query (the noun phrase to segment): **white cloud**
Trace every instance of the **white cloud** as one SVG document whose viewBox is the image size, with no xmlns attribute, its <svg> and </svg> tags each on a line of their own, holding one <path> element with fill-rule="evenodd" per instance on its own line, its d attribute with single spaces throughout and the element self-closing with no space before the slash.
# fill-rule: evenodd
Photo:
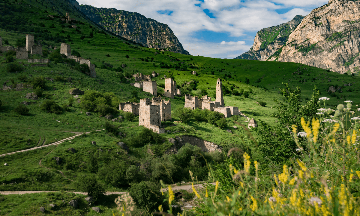
<svg viewBox="0 0 360 216">
<path fill-rule="evenodd" d="M 222 56 L 234 55 L 229 53 L 238 50 L 238 55 L 246 51 L 251 47 L 252 43 L 247 45 L 242 41 L 235 42 L 213 43 L 199 40 L 192 37 L 194 32 L 205 30 L 216 32 L 229 33 L 230 37 L 244 37 L 240 40 L 248 40 L 250 36 L 253 38 L 256 32 L 263 28 L 278 25 L 286 22 L 290 20 L 296 15 L 306 15 L 314 8 L 327 3 L 327 0 L 238 0 L 205 0 L 202 2 L 199 0 L 152 0 L 105 0 L 100 1 L 88 0 L 77 0 L 81 4 L 88 4 L 96 7 L 113 8 L 140 13 L 148 18 L 154 19 L 169 26 L 182 44 L 184 48 L 189 51 L 192 55 L 215 56 L 223 55 Z M 214 14 L 216 18 L 210 18 L 202 11 L 207 8 Z M 160 14 L 157 12 L 163 10 L 173 11 L 172 15 Z M 281 15 L 275 11 L 281 9 L 289 11 Z M 195 4 L 201 4 L 201 7 L 196 6 Z M 218 39 L 220 41 L 229 39 Z"/>
</svg>

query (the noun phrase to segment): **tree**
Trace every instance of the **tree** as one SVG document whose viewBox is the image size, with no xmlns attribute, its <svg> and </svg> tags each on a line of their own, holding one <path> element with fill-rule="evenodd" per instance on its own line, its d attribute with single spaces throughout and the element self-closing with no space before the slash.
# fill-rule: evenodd
<svg viewBox="0 0 360 216">
<path fill-rule="evenodd" d="M 94 199 L 95 203 L 99 198 L 99 197 L 105 193 L 105 191 L 102 185 L 99 183 L 94 175 L 80 175 L 75 183 L 75 185 L 76 189 L 82 192 L 87 192 L 89 197 L 90 196 Z"/>
</svg>

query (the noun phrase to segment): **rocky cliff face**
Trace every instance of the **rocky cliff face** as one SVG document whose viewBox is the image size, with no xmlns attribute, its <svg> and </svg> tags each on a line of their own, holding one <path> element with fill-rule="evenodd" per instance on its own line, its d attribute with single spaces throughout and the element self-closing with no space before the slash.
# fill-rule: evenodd
<svg viewBox="0 0 360 216">
<path fill-rule="evenodd" d="M 282 46 L 284 46 L 288 38 L 291 33 L 300 23 L 304 16 L 297 15 L 290 21 L 286 23 L 271 27 L 262 29 L 256 34 L 253 46 L 251 47 L 249 51 L 244 53 L 235 59 L 243 59 L 258 60 L 265 61 L 269 59 L 269 57 L 273 56 Z"/>
<path fill-rule="evenodd" d="M 187 51 L 183 49 L 182 45 L 169 27 L 165 24 L 160 23 L 155 20 L 147 18 L 139 13 L 125 11 L 112 8 L 111 9 L 105 8 L 97 8 L 86 5 L 81 5 L 77 8 L 91 20 L 96 23 L 102 26 L 107 30 L 127 39 L 143 45 L 150 48 L 154 48 L 190 55 Z"/>
<path fill-rule="evenodd" d="M 315 9 L 301 21 L 289 36 L 286 43 L 272 56 L 268 60 L 274 61 L 291 62 L 295 62 L 330 70 L 341 73 L 356 73 L 360 72 L 360 58 L 359 54 L 360 40 L 360 1 L 348 0 L 330 0 L 328 4 Z M 266 57 L 259 60 L 266 60 Z"/>
</svg>

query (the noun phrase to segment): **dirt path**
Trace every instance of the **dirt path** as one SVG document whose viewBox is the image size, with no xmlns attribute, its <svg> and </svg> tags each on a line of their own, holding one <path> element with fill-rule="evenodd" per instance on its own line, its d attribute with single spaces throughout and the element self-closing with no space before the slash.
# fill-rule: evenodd
<svg viewBox="0 0 360 216">
<path fill-rule="evenodd" d="M 60 192 L 58 191 L 0 191 L 0 194 L 3 195 L 18 195 L 25 194 L 42 193 L 49 193 Z M 179 190 L 185 190 L 189 191 L 192 190 L 192 185 L 181 185 L 179 186 L 172 186 L 172 190 L 174 191 Z M 129 193 L 127 192 L 106 192 L 105 195 L 111 195 L 115 194 L 119 195 Z M 193 186 L 198 189 L 200 188 L 204 188 L 203 184 L 197 184 Z M 68 191 L 66 192 L 71 192 L 76 194 L 80 194 L 87 195 L 87 193 L 85 192 L 80 192 Z M 168 189 L 169 188 L 165 188 L 161 190 L 163 191 L 167 191 Z M 211 183 L 209 184 L 215 185 L 215 183 Z"/>
<path fill-rule="evenodd" d="M 17 151 L 3 154 L 0 155 L 0 157 L 5 157 L 3 156 L 11 155 L 17 153 L 30 151 L 51 146 L 58 145 L 66 141 L 72 140 L 73 139 L 77 137 L 78 136 L 79 136 L 85 133 L 80 133 L 79 133 L 71 137 L 66 138 L 50 144 L 46 145 L 39 146 L 27 149 Z M 84 134 L 89 134 L 91 132 L 84 132 L 86 133 Z M 44 137 L 44 142 L 42 143 L 45 143 L 46 139 Z M 101 130 L 96 130 L 99 131 Z M 41 141 L 41 138 L 40 139 Z M 39 142 L 40 144 L 40 141 Z"/>
</svg>

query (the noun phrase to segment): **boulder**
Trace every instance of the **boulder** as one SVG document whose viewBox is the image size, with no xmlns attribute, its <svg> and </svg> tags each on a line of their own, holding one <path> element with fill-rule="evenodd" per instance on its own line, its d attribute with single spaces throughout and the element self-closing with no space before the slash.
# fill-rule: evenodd
<svg viewBox="0 0 360 216">
<path fill-rule="evenodd" d="M 85 199 L 90 206 L 94 201 L 92 197 L 90 196 L 86 197 Z"/>
<path fill-rule="evenodd" d="M 56 204 L 49 204 L 50 209 L 53 210 L 56 208 Z"/>
<path fill-rule="evenodd" d="M 62 160 L 61 159 L 60 157 L 53 157 L 55 158 L 52 158 L 56 160 L 56 164 L 59 165 L 60 165 Z"/>
<path fill-rule="evenodd" d="M 91 115 L 91 112 L 86 112 L 86 115 L 89 116 Z"/>
<path fill-rule="evenodd" d="M 249 122 L 248 126 L 249 130 L 251 126 L 252 127 L 254 128 L 257 127 L 257 122 L 253 119 L 252 118 Z"/>
<path fill-rule="evenodd" d="M 78 206 L 78 201 L 76 200 L 71 200 L 69 203 L 69 205 L 76 209 Z"/>
<path fill-rule="evenodd" d="M 106 119 L 111 120 L 114 116 L 111 114 L 107 114 L 105 117 Z"/>
<path fill-rule="evenodd" d="M 68 151 L 74 153 L 75 153 L 77 152 L 78 151 L 73 148 L 69 148 Z"/>
<path fill-rule="evenodd" d="M 27 93 L 25 97 L 25 98 L 35 100 L 39 99 L 38 98 L 38 96 L 33 92 L 31 93 Z"/>
<path fill-rule="evenodd" d="M 44 207 L 40 207 L 40 211 L 44 213 L 45 212 L 45 208 Z"/>
<path fill-rule="evenodd" d="M 102 210 L 98 207 L 92 207 L 92 210 L 98 213 L 102 212 L 100 211 Z"/>
<path fill-rule="evenodd" d="M 91 142 L 92 145 L 96 145 L 96 142 L 94 141 Z"/>
<path fill-rule="evenodd" d="M 72 95 L 83 95 L 84 93 L 84 91 L 82 91 L 77 88 L 73 88 L 69 90 L 69 93 Z"/>
<path fill-rule="evenodd" d="M 6 163 L 4 163 L 4 166 L 8 166 L 8 164 Z"/>
</svg>

